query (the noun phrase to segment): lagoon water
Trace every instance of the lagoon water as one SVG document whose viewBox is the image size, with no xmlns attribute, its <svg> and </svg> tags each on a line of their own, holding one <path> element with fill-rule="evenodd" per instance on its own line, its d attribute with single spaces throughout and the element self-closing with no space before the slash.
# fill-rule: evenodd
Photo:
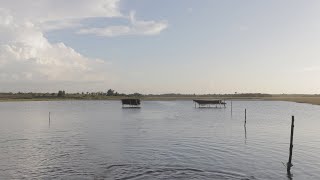
<svg viewBox="0 0 320 180">
<path fill-rule="evenodd" d="M 122 109 L 119 101 L 59 101 L 57 102 L 0 102 L 0 179 L 153 179 L 288 179 L 286 169 L 283 164 L 288 161 L 291 115 L 295 115 L 295 124 L 293 158 L 292 179 L 320 179 L 320 106 L 287 102 L 265 101 L 234 101 L 232 117 L 229 101 L 226 109 L 195 109 L 192 101 L 144 101 L 141 109 Z M 244 127 L 244 111 L 247 107 L 247 125 Z M 49 125 L 48 115 L 51 111 L 51 121 Z"/>
</svg>

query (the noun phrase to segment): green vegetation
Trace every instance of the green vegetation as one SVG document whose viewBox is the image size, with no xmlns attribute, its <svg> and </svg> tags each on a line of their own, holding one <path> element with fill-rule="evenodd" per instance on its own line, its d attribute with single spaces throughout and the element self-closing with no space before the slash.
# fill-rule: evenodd
<svg viewBox="0 0 320 180">
<path fill-rule="evenodd" d="M 91 92 L 67 93 L 63 90 L 61 90 L 56 93 L 48 93 L 50 92 L 44 93 L 25 92 L 11 93 L 13 92 L 5 93 L 0 93 L 0 101 L 40 101 L 61 100 L 107 100 L 120 99 L 126 97 L 141 97 L 142 95 L 138 93 L 130 94 L 119 93 L 111 89 L 110 89 L 106 92 Z"/>
</svg>

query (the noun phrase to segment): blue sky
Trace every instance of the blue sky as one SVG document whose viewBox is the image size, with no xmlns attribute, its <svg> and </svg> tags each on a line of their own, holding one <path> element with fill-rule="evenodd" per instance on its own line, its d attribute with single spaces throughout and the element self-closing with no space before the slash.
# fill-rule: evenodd
<svg viewBox="0 0 320 180">
<path fill-rule="evenodd" d="M 320 53 L 319 49 L 320 45 L 320 1 L 251 1 L 177 0 L 173 1 L 165 0 L 97 0 L 91 2 L 82 0 L 72 6 L 65 5 L 63 1 L 55 1 L 57 7 L 52 9 L 48 6 L 45 12 L 52 12 L 53 16 L 43 19 L 38 15 L 30 15 L 31 6 L 26 13 L 31 19 L 24 19 L 14 13 L 15 9 L 14 4 L 7 4 L 3 1 L 3 7 L 12 11 L 0 14 L 4 17 L 12 16 L 16 22 L 31 22 L 43 36 L 51 48 L 42 53 L 21 58 L 26 62 L 36 59 L 24 76 L 16 69 L 9 71 L 11 65 L 6 64 L 1 66 L 5 71 L 2 82 L 6 87 L 0 90 L 14 90 L 55 91 L 62 88 L 68 91 L 100 91 L 110 88 L 123 92 L 162 93 L 178 92 L 183 93 L 227 93 L 240 92 L 291 93 L 320 93 Z M 53 53 L 62 51 L 68 54 L 76 52 L 81 56 L 71 54 L 67 60 L 63 56 Z M 92 11 L 81 14 L 80 10 L 92 5 Z M 42 55 L 48 52 L 53 56 L 52 62 Z M 5 40 L 0 45 L 9 45 L 11 41 Z M 21 60 L 13 59 L 14 64 L 21 64 Z M 50 23 L 57 27 L 48 28 Z M 18 39 L 19 44 L 27 42 Z M 53 3 L 48 0 L 42 0 L 47 3 Z M 49 66 L 44 66 L 42 62 L 46 62 Z M 77 64 L 69 59 L 76 59 Z M 70 62 L 65 66 L 65 60 Z M 8 27 L 0 26 L 3 30 Z M 68 78 L 61 77 L 62 73 Z M 108 5 L 106 9 L 99 9 Z M 103 61 L 103 65 L 96 63 Z M 25 16 L 22 11 L 21 16 Z M 44 11 L 42 15 L 47 15 Z"/>
</svg>

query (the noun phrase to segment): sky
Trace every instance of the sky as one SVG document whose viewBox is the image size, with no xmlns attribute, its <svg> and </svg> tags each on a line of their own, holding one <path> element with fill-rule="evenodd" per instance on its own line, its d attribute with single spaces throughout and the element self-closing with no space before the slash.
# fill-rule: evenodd
<svg viewBox="0 0 320 180">
<path fill-rule="evenodd" d="M 0 0 L 0 92 L 55 92 L 59 90 L 70 92 L 105 91 L 111 88 L 119 92 L 128 93 L 138 92 L 147 94 L 176 93 L 204 94 L 211 93 L 283 93 L 320 94 L 320 1 L 316 0 L 274 0 L 262 1 L 240 0 L 85 0 Z"/>
</svg>

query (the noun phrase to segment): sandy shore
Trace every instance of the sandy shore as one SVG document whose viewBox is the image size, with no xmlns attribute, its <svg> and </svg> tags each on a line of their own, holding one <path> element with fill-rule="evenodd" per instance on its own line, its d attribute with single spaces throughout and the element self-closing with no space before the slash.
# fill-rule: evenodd
<svg viewBox="0 0 320 180">
<path fill-rule="evenodd" d="M 301 103 L 306 103 L 316 105 L 320 105 L 320 97 L 314 97 L 316 96 L 310 97 L 301 97 L 297 96 L 287 97 L 278 96 L 280 97 L 274 97 L 262 98 L 265 100 L 283 101 L 287 101 Z"/>
</svg>

